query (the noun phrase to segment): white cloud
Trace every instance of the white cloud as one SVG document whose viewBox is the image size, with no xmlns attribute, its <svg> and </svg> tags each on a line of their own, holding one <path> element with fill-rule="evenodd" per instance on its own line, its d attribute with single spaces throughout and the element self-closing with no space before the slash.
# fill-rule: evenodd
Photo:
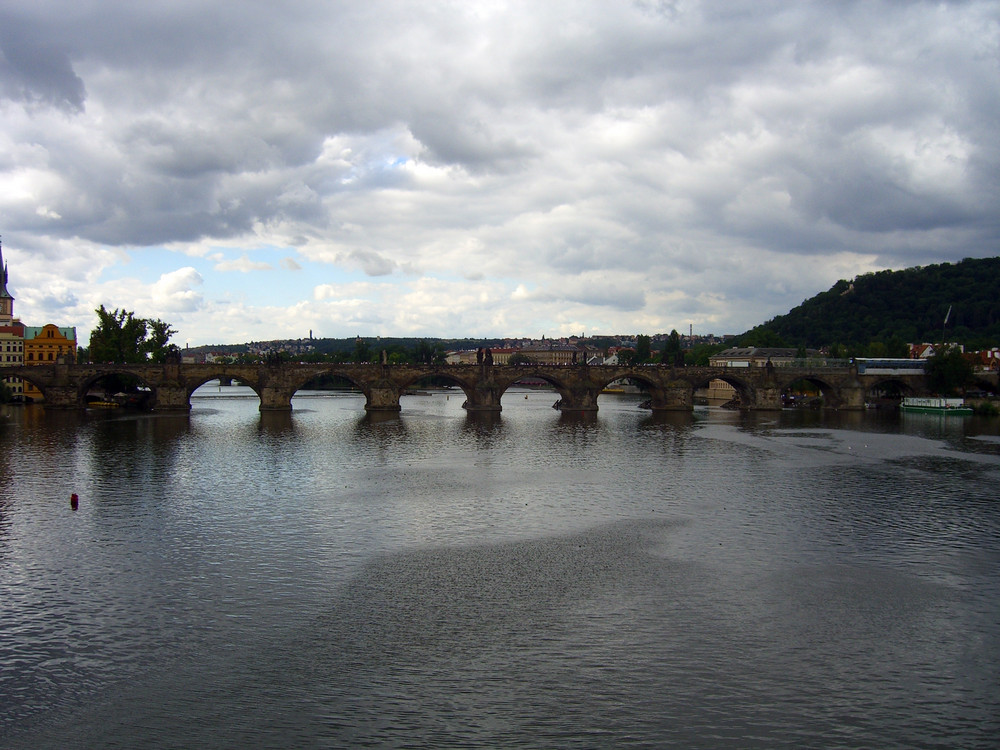
<svg viewBox="0 0 1000 750">
<path fill-rule="evenodd" d="M 244 273 L 248 273 L 252 271 L 269 270 L 274 270 L 270 263 L 249 260 L 251 259 L 245 254 L 238 259 L 234 260 L 221 260 L 215 264 L 214 269 L 218 271 L 225 272 L 236 271 Z"/>
<path fill-rule="evenodd" d="M 193 267 L 185 267 L 175 271 L 164 274 L 150 287 L 150 295 L 152 306 L 165 312 L 192 312 L 198 310 L 202 305 L 202 296 L 192 288 L 203 284 L 203 279 Z"/>
</svg>

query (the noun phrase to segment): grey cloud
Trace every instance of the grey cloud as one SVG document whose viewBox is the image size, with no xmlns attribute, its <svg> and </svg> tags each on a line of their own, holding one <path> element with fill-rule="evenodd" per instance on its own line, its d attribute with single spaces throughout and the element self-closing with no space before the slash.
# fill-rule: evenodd
<svg viewBox="0 0 1000 750">
<path fill-rule="evenodd" d="M 535 155 L 535 149 L 528 144 L 519 143 L 513 138 L 496 137 L 487 123 L 477 119 L 468 119 L 453 111 L 445 113 L 425 112 L 414 117 L 411 123 L 411 132 L 427 149 L 425 156 L 431 163 L 460 164 L 474 171 L 486 168 L 497 168 L 502 169 L 520 165 L 526 159 Z"/>
<path fill-rule="evenodd" d="M 621 280 L 618 274 L 607 274 L 598 279 L 591 275 L 572 278 L 568 277 L 550 283 L 545 287 L 519 296 L 534 300 L 564 304 L 568 303 L 606 308 L 623 312 L 635 312 L 643 309 L 646 303 L 645 290 L 628 281 Z"/>
<path fill-rule="evenodd" d="M 76 307 L 80 302 L 75 295 L 67 291 L 63 296 L 45 295 L 38 299 L 33 300 L 34 304 L 48 309 L 57 310 L 63 310 Z"/>
<path fill-rule="evenodd" d="M 393 261 L 376 252 L 368 250 L 356 249 L 348 252 L 339 254 L 339 260 L 347 264 L 360 266 L 367 276 L 382 276 L 391 274 L 397 269 L 397 264 Z"/>
<path fill-rule="evenodd" d="M 84 83 L 74 70 L 66 51 L 59 48 L 56 41 L 46 38 L 44 31 L 7 13 L 0 13 L 0 93 L 0 97 L 27 103 L 42 103 L 69 110 L 82 111 L 86 96 Z"/>
</svg>

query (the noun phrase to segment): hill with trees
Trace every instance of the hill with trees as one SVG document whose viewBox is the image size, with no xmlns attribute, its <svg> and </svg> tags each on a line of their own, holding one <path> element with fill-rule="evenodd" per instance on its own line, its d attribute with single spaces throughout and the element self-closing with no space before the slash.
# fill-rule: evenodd
<svg viewBox="0 0 1000 750">
<path fill-rule="evenodd" d="M 805 347 L 836 347 L 857 356 L 906 356 L 899 351 L 906 343 L 947 341 L 978 349 L 996 346 L 1000 340 L 1000 257 L 980 259 L 967 259 L 955 264 L 946 263 L 897 271 L 884 271 L 857 276 L 853 281 L 839 280 L 831 289 L 805 301 L 789 312 L 752 329 L 739 338 L 741 345 Z"/>
</svg>

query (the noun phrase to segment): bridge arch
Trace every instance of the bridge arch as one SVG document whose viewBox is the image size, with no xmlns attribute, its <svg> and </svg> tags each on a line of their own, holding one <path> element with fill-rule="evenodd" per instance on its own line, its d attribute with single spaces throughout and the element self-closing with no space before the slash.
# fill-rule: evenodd
<svg viewBox="0 0 1000 750">
<path fill-rule="evenodd" d="M 248 377 L 244 374 L 236 375 L 231 370 L 227 371 L 223 365 L 217 371 L 212 369 L 200 371 L 196 377 L 189 377 L 184 382 L 184 388 L 186 392 L 187 405 L 190 409 L 190 398 L 196 390 L 212 380 L 239 380 L 241 385 L 251 388 L 260 400 L 261 396 L 260 387 L 254 378 Z"/>
<path fill-rule="evenodd" d="M 302 390 L 312 381 L 325 377 L 334 378 L 345 381 L 364 393 L 365 389 L 365 383 L 354 375 L 350 369 L 333 365 L 323 367 L 319 367 L 310 370 L 299 377 L 289 381 L 290 397 Z"/>
<path fill-rule="evenodd" d="M 466 403 L 475 398 L 475 383 L 474 383 L 454 372 L 450 371 L 445 366 L 425 373 L 413 372 L 397 381 L 400 388 L 400 395 L 405 395 L 405 390 L 414 386 L 420 382 L 432 378 L 443 380 L 458 386 L 464 392 Z"/>
<path fill-rule="evenodd" d="M 359 376 L 360 371 L 357 366 L 330 363 L 300 366 L 296 368 L 284 367 L 285 368 L 259 367 L 249 380 L 230 370 L 226 374 L 235 377 L 255 391 L 260 398 L 260 411 L 289 411 L 292 407 L 292 399 L 296 393 L 317 378 L 326 377 L 341 379 L 358 388 L 367 398 L 366 410 L 373 401 L 373 383 Z"/>
<path fill-rule="evenodd" d="M 711 382 L 715 380 L 720 380 L 733 388 L 735 404 L 732 405 L 742 409 L 751 408 L 756 402 L 756 391 L 747 381 L 728 371 L 711 372 L 711 373 L 693 378 L 689 380 L 693 390 L 708 389 Z"/>
<path fill-rule="evenodd" d="M 814 387 L 819 391 L 823 408 L 839 409 L 843 405 L 844 399 L 839 389 L 820 376 L 805 375 L 793 378 L 786 378 L 778 384 L 783 405 L 792 405 L 789 399 L 789 392 L 797 383 L 803 383 Z"/>
<path fill-rule="evenodd" d="M 888 400 L 896 401 L 905 396 L 918 394 L 918 390 L 913 387 L 911 382 L 888 375 L 886 377 L 869 381 L 864 384 L 864 398 L 866 403 L 875 403 L 879 401 Z"/>
<path fill-rule="evenodd" d="M 127 366 L 113 367 L 109 369 L 104 369 L 80 380 L 77 387 L 76 397 L 79 404 L 85 406 L 90 403 L 87 399 L 91 391 L 102 381 L 111 380 L 113 384 L 115 378 L 120 378 L 127 382 L 131 381 L 139 383 L 141 387 L 148 390 L 141 392 L 143 396 L 137 396 L 136 405 L 147 410 L 155 407 L 163 387 L 136 372 L 135 369 Z M 113 396 L 110 389 L 105 389 L 106 397 Z"/>
<path fill-rule="evenodd" d="M 20 368 L 16 377 L 24 383 L 30 384 L 42 394 L 42 397 L 47 403 L 49 399 L 48 392 L 48 387 L 46 379 L 42 377 L 32 378 L 29 366 Z M 25 396 L 25 403 L 29 403 L 30 396 Z"/>
<path fill-rule="evenodd" d="M 687 382 L 664 379 L 663 375 L 666 371 L 656 368 L 639 366 L 622 369 L 613 374 L 605 374 L 592 380 L 598 386 L 598 394 L 603 393 L 611 383 L 621 380 L 628 380 L 639 383 L 649 397 L 648 407 L 655 411 L 667 411 L 691 408 L 691 388 Z"/>
<path fill-rule="evenodd" d="M 513 385 L 527 378 L 536 378 L 545 382 L 554 387 L 560 396 L 555 405 L 561 409 L 580 409 L 585 410 L 596 409 L 596 393 L 593 397 L 593 406 L 588 398 L 577 390 L 570 388 L 563 378 L 557 377 L 557 372 L 552 372 L 554 368 L 528 364 L 516 366 L 516 371 L 504 377 L 496 379 L 497 388 L 496 399 L 498 407 L 502 397 Z"/>
</svg>

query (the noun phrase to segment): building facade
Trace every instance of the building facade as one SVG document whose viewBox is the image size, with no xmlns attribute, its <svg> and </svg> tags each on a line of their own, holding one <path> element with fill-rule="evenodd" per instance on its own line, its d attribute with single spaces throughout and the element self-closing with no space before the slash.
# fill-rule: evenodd
<svg viewBox="0 0 1000 750">
<path fill-rule="evenodd" d="M 24 364 L 30 366 L 44 364 L 51 364 L 58 361 L 75 362 L 77 352 L 76 331 L 74 327 L 58 327 L 51 323 L 41 327 L 27 326 L 23 327 L 23 350 Z M 24 382 L 23 387 L 23 399 L 36 402 L 44 400 L 41 392 L 29 382 Z"/>
<path fill-rule="evenodd" d="M 23 349 L 24 327 L 20 320 L 14 317 L 14 298 L 7 289 L 8 271 L 2 255 L 2 246 L 0 246 L 0 299 L 0 359 L 4 364 L 19 365 L 23 363 Z M 20 378 L 3 378 L 3 384 L 7 389 L 9 396 L 17 400 L 23 398 L 23 385 Z"/>
</svg>

